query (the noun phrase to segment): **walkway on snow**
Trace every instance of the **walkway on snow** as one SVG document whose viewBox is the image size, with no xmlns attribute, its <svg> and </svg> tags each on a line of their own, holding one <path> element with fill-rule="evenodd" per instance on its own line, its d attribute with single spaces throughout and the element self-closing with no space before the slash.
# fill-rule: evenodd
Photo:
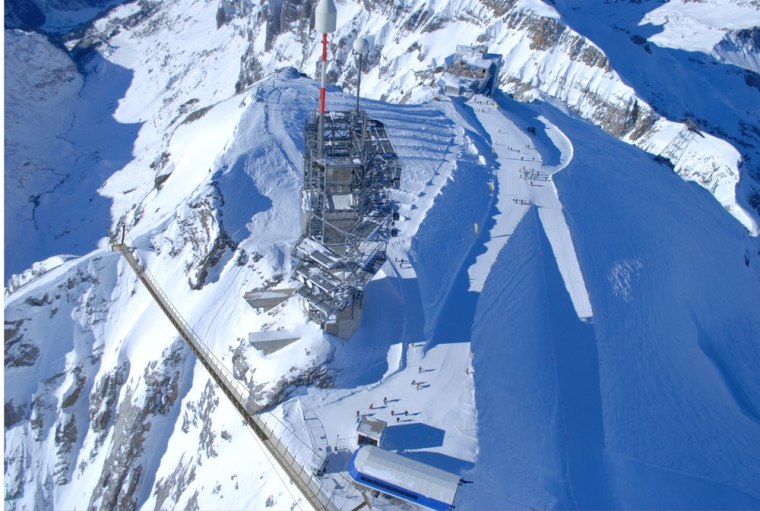
<svg viewBox="0 0 760 511">
<path fill-rule="evenodd" d="M 490 239 L 486 244 L 486 252 L 480 255 L 470 270 L 471 284 L 470 289 L 477 292 L 481 291 L 491 268 L 499 253 L 531 206 L 536 206 L 545 232 L 549 240 L 562 277 L 578 317 L 585 320 L 594 317 L 585 283 L 575 251 L 572 238 L 552 176 L 566 167 L 573 158 L 573 146 L 561 131 L 542 117 L 537 118 L 543 123 L 546 136 L 559 152 L 559 161 L 554 165 L 544 163 L 545 158 L 536 147 L 535 141 L 510 120 L 496 102 L 483 96 L 474 96 L 468 103 L 474 110 L 476 116 L 491 138 L 494 155 L 500 166 L 496 171 L 497 181 L 494 186 L 494 191 L 497 195 L 496 207 L 499 212 L 494 217 L 495 224 L 490 230 Z"/>
</svg>

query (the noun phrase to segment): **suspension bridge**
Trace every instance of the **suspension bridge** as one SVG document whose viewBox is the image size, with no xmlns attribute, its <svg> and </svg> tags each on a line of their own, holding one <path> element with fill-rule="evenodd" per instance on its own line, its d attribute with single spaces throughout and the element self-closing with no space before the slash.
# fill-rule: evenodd
<svg viewBox="0 0 760 511">
<path fill-rule="evenodd" d="M 336 511 L 340 509 L 331 498 L 335 489 L 308 470 L 292 455 L 273 427 L 269 426 L 258 412 L 260 407 L 244 384 L 239 381 L 206 346 L 165 294 L 151 275 L 140 263 L 126 244 L 122 235 L 122 241 L 112 241 L 111 248 L 121 254 L 180 335 L 184 339 L 215 382 L 241 415 L 263 445 L 284 471 L 313 508 L 320 511 Z M 350 484 L 339 485 L 342 491 L 350 494 L 341 496 L 341 500 L 355 503 L 360 502 L 353 510 L 363 507 L 366 501 L 363 495 Z"/>
</svg>

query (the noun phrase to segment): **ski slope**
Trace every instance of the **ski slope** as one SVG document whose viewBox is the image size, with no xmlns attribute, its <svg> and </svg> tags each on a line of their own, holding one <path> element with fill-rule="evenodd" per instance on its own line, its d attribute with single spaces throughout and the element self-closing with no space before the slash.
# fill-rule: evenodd
<svg viewBox="0 0 760 511">
<path fill-rule="evenodd" d="M 703 193 L 677 179 L 671 172 L 635 150 L 625 149 L 586 124 L 539 106 L 534 112 L 558 126 L 573 143 L 573 159 L 556 180 L 595 313 L 592 325 L 579 321 L 550 247 L 545 228 L 534 208 L 524 219 L 498 257 L 483 288 L 473 324 L 473 361 L 479 422 L 480 458 L 468 477 L 483 483 L 484 488 L 466 487 L 462 496 L 473 508 L 528 507 L 603 509 L 693 508 L 700 509 L 757 507 L 758 493 L 754 478 L 759 462 L 758 386 L 752 382 L 750 367 L 756 362 L 757 315 L 751 312 L 758 305 L 757 280 L 740 260 L 741 249 L 733 241 L 739 232 L 727 224 L 720 208 L 702 208 Z M 734 268 L 720 278 L 711 269 L 717 264 Z M 708 283 L 697 283 L 701 274 L 709 274 Z"/>
<path fill-rule="evenodd" d="M 428 355 L 460 345 L 452 337 L 469 333 L 477 423 L 477 444 L 444 441 L 450 436 L 460 437 L 462 420 L 470 410 L 467 399 L 455 409 L 460 419 L 449 418 L 442 446 L 428 446 L 425 458 L 413 446 L 400 451 L 458 473 L 473 484 L 462 486 L 456 506 L 466 509 L 503 508 L 744 508 L 759 505 L 752 474 L 760 466 L 757 388 L 749 376 L 758 356 L 752 345 L 760 328 L 751 311 L 758 303 L 757 280 L 741 260 L 740 230 L 720 207 L 702 207 L 707 195 L 635 149 L 626 148 L 597 129 L 546 107 L 527 107 L 505 101 L 506 113 L 487 102 L 442 107 L 465 131 L 457 136 L 467 147 L 420 224 L 407 261 L 368 290 L 368 304 L 380 294 L 383 310 L 373 309 L 348 352 L 367 351 L 364 334 L 378 339 L 384 332 L 405 335 L 409 315 L 424 315 L 424 341 L 386 345 L 387 360 L 363 388 L 354 388 L 330 411 L 316 411 L 327 425 L 358 412 L 393 421 L 386 408 L 374 411 L 382 396 L 418 404 L 419 391 L 405 380 L 416 379 L 414 368 L 429 366 L 418 354 L 423 342 Z M 503 178 L 498 146 L 485 143 L 484 137 L 505 141 L 506 148 L 542 148 L 527 160 L 555 170 L 556 188 L 532 196 L 515 228 L 507 231 L 510 208 L 499 209 L 500 197 L 489 199 L 471 188 L 474 179 L 488 192 L 487 167 L 500 189 L 532 190 L 525 180 Z M 539 205 L 557 205 L 561 196 L 562 223 L 571 239 L 577 271 L 589 283 L 586 299 L 594 309 L 593 322 L 583 321 L 562 267 L 568 260 L 552 241 L 552 221 L 543 219 Z M 733 268 L 727 281 L 708 284 L 722 290 L 721 300 L 704 291 L 684 297 L 680 292 L 711 266 L 716 256 Z M 435 274 L 450 275 L 442 267 L 477 276 L 487 274 L 480 290 L 462 286 L 457 276 L 424 282 Z M 432 368 L 462 382 L 461 364 L 471 356 L 465 352 Z M 431 409 L 449 410 L 449 397 L 421 404 L 420 419 L 432 426 Z M 480 212 L 497 213 L 482 237 L 477 236 L 470 221 Z M 446 194 L 471 199 L 472 217 L 460 206 L 451 217 Z M 672 253 L 691 264 L 679 266 L 680 277 L 674 281 Z M 735 317 L 740 325 L 715 345 L 726 334 L 724 317 Z M 378 329 L 382 324 L 404 324 L 403 331 Z M 543 126 L 543 136 L 530 137 L 529 126 Z M 431 289 L 444 294 L 431 301 L 422 299 Z M 694 231 L 682 229 L 687 218 L 696 220 Z M 494 246 L 499 248 L 494 263 L 486 263 Z M 490 110 L 510 122 L 492 122 Z M 710 247 L 716 242 L 726 249 L 713 253 Z M 395 276 L 395 286 L 380 283 Z M 742 299 L 728 298 L 731 289 Z M 437 246 L 425 237 L 437 236 Z M 428 440 L 440 434 L 429 430 Z M 426 194 L 418 198 L 428 207 Z M 383 359 L 372 347 L 373 358 Z"/>
<path fill-rule="evenodd" d="M 494 217 L 487 250 L 470 269 L 472 289 L 480 293 L 490 269 L 499 253 L 527 211 L 529 206 L 535 205 L 539 210 L 539 217 L 546 232 L 563 278 L 579 318 L 590 319 L 593 315 L 582 273 L 575 252 L 570 232 L 562 212 L 562 206 L 552 180 L 554 174 L 562 170 L 572 159 L 573 144 L 553 125 L 539 116 L 531 129 L 537 133 L 533 140 L 508 119 L 504 110 L 500 109 L 496 102 L 487 98 L 475 96 L 471 102 L 479 121 L 490 137 L 494 153 L 499 166 L 497 177 L 498 193 L 496 207 L 500 213 Z M 508 107 L 508 101 L 501 100 Z"/>
</svg>

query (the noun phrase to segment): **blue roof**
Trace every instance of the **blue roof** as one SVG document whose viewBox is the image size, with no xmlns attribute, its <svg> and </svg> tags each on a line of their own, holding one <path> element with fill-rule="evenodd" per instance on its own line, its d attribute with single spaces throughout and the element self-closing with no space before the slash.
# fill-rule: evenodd
<svg viewBox="0 0 760 511">
<path fill-rule="evenodd" d="M 349 463 L 348 472 L 356 482 L 362 485 L 438 511 L 446 511 L 452 507 L 460 481 L 459 476 L 371 445 L 366 445 L 357 449 Z"/>
</svg>

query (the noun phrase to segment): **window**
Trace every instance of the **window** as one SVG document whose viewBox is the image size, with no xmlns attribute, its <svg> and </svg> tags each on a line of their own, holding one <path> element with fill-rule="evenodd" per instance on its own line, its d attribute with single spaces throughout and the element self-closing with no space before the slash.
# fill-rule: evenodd
<svg viewBox="0 0 760 511">
<path fill-rule="evenodd" d="M 361 473 L 360 479 L 365 482 L 369 483 L 387 490 L 394 493 L 416 501 L 418 499 L 418 495 L 376 479 L 368 477 L 362 474 Z"/>
</svg>

